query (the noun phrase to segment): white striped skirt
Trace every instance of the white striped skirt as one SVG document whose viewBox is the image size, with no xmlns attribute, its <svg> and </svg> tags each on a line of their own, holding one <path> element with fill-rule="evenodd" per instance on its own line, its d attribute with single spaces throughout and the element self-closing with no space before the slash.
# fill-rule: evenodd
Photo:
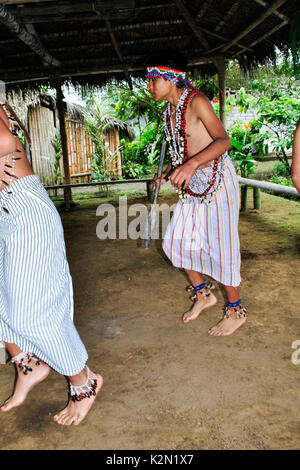
<svg viewBox="0 0 300 470">
<path fill-rule="evenodd" d="M 87 352 L 78 334 L 73 322 L 73 293 L 72 282 L 67 261 L 63 229 L 59 215 L 37 175 L 28 175 L 14 182 L 11 189 L 12 193 L 7 201 L 8 214 L 1 209 L 7 194 L 6 188 L 0 192 L 0 252 L 0 340 L 10 343 L 14 343 L 24 352 L 31 352 L 59 373 L 68 376 L 76 375 L 84 368 L 87 358 Z"/>
<path fill-rule="evenodd" d="M 163 243 L 164 251 L 175 267 L 196 271 L 207 275 L 226 286 L 239 286 L 241 281 L 240 274 L 240 249 L 238 229 L 239 207 L 239 186 L 234 167 L 229 157 L 227 155 L 224 160 L 224 172 L 221 184 L 222 190 L 218 189 L 215 199 L 208 204 L 200 202 L 198 198 L 192 196 L 183 203 L 179 200 L 175 208 L 173 216 L 165 232 Z"/>
</svg>

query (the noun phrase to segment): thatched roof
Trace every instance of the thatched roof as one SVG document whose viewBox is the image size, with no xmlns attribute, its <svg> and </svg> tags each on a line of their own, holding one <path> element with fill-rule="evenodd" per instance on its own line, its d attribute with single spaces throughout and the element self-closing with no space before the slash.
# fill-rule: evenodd
<svg viewBox="0 0 300 470">
<path fill-rule="evenodd" d="M 71 1 L 66 0 L 18 1 L 4 0 L 0 6 L 0 78 L 10 86 L 49 83 L 49 76 L 59 70 L 63 81 L 71 80 L 73 84 L 102 84 L 112 79 L 123 80 L 130 77 L 144 75 L 145 56 L 150 52 L 169 47 L 178 48 L 188 56 L 189 71 L 196 70 L 206 74 L 216 73 L 215 61 L 218 57 L 235 58 L 246 68 L 273 58 L 276 45 L 281 51 L 291 46 L 291 26 L 299 11 L 299 0 L 192 0 L 119 0 Z"/>
</svg>

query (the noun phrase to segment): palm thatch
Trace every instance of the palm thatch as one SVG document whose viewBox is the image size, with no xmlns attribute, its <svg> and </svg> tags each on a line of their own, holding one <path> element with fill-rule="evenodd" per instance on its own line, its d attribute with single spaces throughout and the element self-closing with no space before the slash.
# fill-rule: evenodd
<svg viewBox="0 0 300 470">
<path fill-rule="evenodd" d="M 216 60 L 220 57 L 227 59 L 236 58 L 244 69 L 248 69 L 266 61 L 275 59 L 275 48 L 285 51 L 296 44 L 291 34 L 291 26 L 300 8 L 299 0 L 195 0 L 191 2 L 184 0 L 100 0 L 72 1 L 62 0 L 58 2 L 51 0 L 30 2 L 4 0 L 0 5 L 0 78 L 6 82 L 8 88 L 35 86 L 51 83 L 55 75 L 60 74 L 63 82 L 84 85 L 102 85 L 112 80 L 121 81 L 125 79 L 130 83 L 131 77 L 143 77 L 148 53 L 167 47 L 177 48 L 187 55 L 190 71 L 212 76 L 216 71 Z"/>
<path fill-rule="evenodd" d="M 66 100 L 66 106 L 68 118 L 74 120 L 84 122 L 88 116 L 92 116 L 96 121 L 101 122 L 101 125 L 103 132 L 107 132 L 116 130 L 120 131 L 121 130 L 125 132 L 131 140 L 134 138 L 134 130 L 130 125 L 123 121 L 112 116 L 108 113 L 101 113 L 96 111 L 92 108 L 88 108 L 78 104 L 72 103 Z"/>
</svg>

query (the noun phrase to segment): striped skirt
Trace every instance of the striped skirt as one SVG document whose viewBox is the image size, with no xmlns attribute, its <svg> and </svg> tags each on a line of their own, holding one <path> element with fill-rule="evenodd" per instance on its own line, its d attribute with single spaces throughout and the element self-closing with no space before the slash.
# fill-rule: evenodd
<svg viewBox="0 0 300 470">
<path fill-rule="evenodd" d="M 240 286 L 240 250 L 238 229 L 239 207 L 239 186 L 234 168 L 230 159 L 227 155 L 224 160 L 224 173 L 222 179 L 222 190 L 218 190 L 215 198 L 210 204 L 202 203 L 195 197 L 190 197 L 184 204 L 179 200 L 175 208 L 173 216 L 165 232 L 163 243 L 164 251 L 175 267 L 196 271 L 207 275 L 226 286 Z"/>
<path fill-rule="evenodd" d="M 59 215 L 37 175 L 28 175 L 14 182 L 11 189 L 12 193 L 7 201 L 8 214 L 1 209 L 7 195 L 7 188 L 0 192 L 0 266 L 0 340 L 10 343 L 15 343 L 22 351 L 32 353 L 58 372 L 67 376 L 77 375 L 84 367 L 87 359 L 87 352 L 78 334 L 73 322 L 73 289 L 66 254 L 63 230 Z"/>
</svg>

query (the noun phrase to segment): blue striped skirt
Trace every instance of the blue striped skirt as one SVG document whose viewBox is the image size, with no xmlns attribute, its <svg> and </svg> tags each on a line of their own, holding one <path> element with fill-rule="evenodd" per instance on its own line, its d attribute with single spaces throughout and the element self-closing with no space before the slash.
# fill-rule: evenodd
<svg viewBox="0 0 300 470">
<path fill-rule="evenodd" d="M 1 209 L 7 195 L 7 188 L 3 189 L 0 193 L 0 340 L 10 343 L 15 343 L 22 351 L 32 353 L 61 374 L 68 376 L 76 375 L 84 368 L 87 358 L 87 352 L 78 334 L 73 322 L 73 289 L 66 254 L 63 229 L 59 215 L 37 175 L 28 175 L 14 182 L 11 189 L 12 193 L 7 201 L 8 214 Z"/>
<path fill-rule="evenodd" d="M 217 190 L 215 198 L 209 204 L 203 203 L 196 197 L 191 196 L 185 203 L 178 201 L 172 218 L 164 234 L 163 249 L 175 267 L 196 271 L 209 276 L 227 286 L 237 286 L 241 283 L 240 272 L 240 249 L 238 229 L 239 207 L 239 186 L 234 167 L 229 157 L 224 157 L 224 171 L 221 182 L 221 187 Z"/>
</svg>

